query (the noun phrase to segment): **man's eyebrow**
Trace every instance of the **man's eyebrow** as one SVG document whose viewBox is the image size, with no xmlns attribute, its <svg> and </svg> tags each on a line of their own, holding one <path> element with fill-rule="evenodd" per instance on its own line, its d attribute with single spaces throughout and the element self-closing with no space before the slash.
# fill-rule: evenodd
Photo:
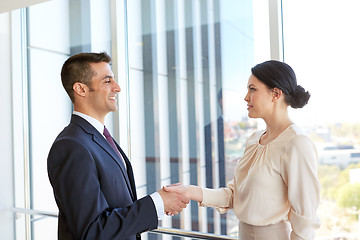
<svg viewBox="0 0 360 240">
<path fill-rule="evenodd" d="M 111 78 L 115 79 L 115 76 L 109 75 L 107 75 L 102 78 L 105 79 Z"/>
</svg>

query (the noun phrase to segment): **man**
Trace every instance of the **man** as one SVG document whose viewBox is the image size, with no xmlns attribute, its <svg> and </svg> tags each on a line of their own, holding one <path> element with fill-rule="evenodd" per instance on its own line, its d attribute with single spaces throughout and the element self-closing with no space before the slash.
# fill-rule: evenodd
<svg viewBox="0 0 360 240">
<path fill-rule="evenodd" d="M 127 157 L 117 143 L 113 141 L 104 124 L 105 117 L 109 112 L 118 110 L 116 96 L 121 90 L 116 81 L 109 65 L 111 58 L 105 53 L 80 53 L 69 58 L 63 65 L 61 75 L 63 85 L 74 105 L 74 110 L 70 123 L 57 137 L 50 150 L 47 162 L 49 179 L 53 188 L 55 199 L 59 209 L 58 226 L 58 239 L 127 239 L 131 240 L 140 239 L 140 233 L 158 227 L 158 219 L 163 217 L 164 213 L 177 214 L 184 208 L 189 201 L 186 197 L 161 190 L 143 198 L 137 199 L 134 177 L 131 165 Z"/>
</svg>

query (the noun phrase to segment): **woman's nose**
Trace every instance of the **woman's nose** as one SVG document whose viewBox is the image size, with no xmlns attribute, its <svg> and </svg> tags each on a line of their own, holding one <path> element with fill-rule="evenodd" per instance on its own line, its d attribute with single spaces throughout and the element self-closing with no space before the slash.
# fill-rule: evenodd
<svg viewBox="0 0 360 240">
<path fill-rule="evenodd" d="M 248 102 L 248 93 L 247 93 L 244 98 L 245 101 Z"/>
</svg>

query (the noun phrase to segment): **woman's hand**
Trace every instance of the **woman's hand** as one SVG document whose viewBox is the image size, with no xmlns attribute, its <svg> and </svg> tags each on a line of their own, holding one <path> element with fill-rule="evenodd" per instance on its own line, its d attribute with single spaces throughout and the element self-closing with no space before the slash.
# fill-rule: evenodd
<svg viewBox="0 0 360 240">
<path fill-rule="evenodd" d="M 181 194 L 190 199 L 198 202 L 202 202 L 203 198 L 202 193 L 202 191 L 200 187 L 192 185 L 183 185 L 180 183 L 176 183 L 171 185 L 165 186 L 164 185 L 163 190 L 167 192 L 175 192 L 179 194 Z"/>
</svg>

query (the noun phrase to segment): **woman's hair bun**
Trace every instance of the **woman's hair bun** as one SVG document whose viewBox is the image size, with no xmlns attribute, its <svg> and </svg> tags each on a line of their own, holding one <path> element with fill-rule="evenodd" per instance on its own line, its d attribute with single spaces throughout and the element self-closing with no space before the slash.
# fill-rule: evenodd
<svg viewBox="0 0 360 240">
<path fill-rule="evenodd" d="M 270 89 L 276 88 L 281 89 L 285 96 L 285 102 L 293 108 L 302 108 L 307 104 L 310 97 L 310 93 L 304 89 L 304 88 L 297 84 L 296 76 L 294 70 L 286 63 L 275 60 L 271 60 L 258 64 L 251 69 L 252 74 L 258 79 L 262 82 Z"/>
<path fill-rule="evenodd" d="M 310 97 L 310 93 L 303 88 L 302 86 L 298 85 L 297 86 L 293 92 L 292 92 L 288 95 L 286 95 L 286 102 L 293 108 L 301 108 L 305 106 L 308 102 Z"/>
</svg>

